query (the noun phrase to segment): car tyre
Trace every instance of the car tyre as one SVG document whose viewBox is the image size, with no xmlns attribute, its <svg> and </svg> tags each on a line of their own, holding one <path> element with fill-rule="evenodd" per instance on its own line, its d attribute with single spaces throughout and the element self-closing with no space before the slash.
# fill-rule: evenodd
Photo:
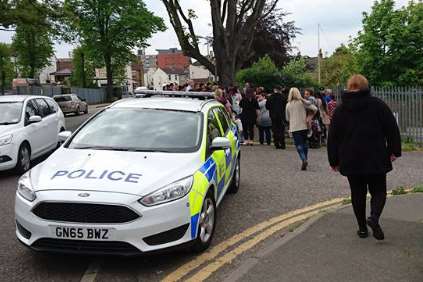
<svg viewBox="0 0 423 282">
<path fill-rule="evenodd" d="M 23 143 L 20 147 L 18 153 L 18 157 L 17 164 L 15 168 L 15 171 L 19 174 L 23 174 L 30 169 L 31 165 L 31 151 L 29 146 L 27 143 Z"/>
<path fill-rule="evenodd" d="M 80 110 L 79 105 L 77 109 L 75 112 L 76 115 L 79 116 L 81 111 Z"/>
<path fill-rule="evenodd" d="M 88 106 L 86 106 L 86 111 L 85 109 L 84 114 L 88 114 L 89 113 L 88 110 Z"/>
<path fill-rule="evenodd" d="M 199 215 L 198 224 L 197 238 L 195 240 L 191 250 L 196 253 L 200 253 L 206 250 L 210 245 L 212 241 L 216 225 L 216 216 L 217 218 L 216 209 L 216 203 L 214 198 L 212 194 L 212 189 L 210 189 L 205 198 L 202 209 Z"/>
<path fill-rule="evenodd" d="M 240 159 L 238 156 L 236 163 L 236 168 L 235 166 L 234 174 L 232 178 L 231 183 L 228 189 L 228 193 L 232 194 L 236 194 L 239 190 L 240 184 L 241 171 L 240 164 Z"/>
</svg>

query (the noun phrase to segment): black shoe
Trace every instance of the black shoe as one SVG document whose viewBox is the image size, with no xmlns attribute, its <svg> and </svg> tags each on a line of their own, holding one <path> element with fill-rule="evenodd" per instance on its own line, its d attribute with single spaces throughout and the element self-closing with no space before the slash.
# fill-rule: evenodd
<svg viewBox="0 0 423 282">
<path fill-rule="evenodd" d="M 368 218 L 367 223 L 368 226 L 372 229 L 373 233 L 373 237 L 378 240 L 384 240 L 384 233 L 380 225 L 376 222 L 374 222 L 374 220 L 370 218 Z"/>
<path fill-rule="evenodd" d="M 368 237 L 369 235 L 367 228 L 365 229 L 361 229 L 357 231 L 357 235 L 361 238 L 363 238 L 363 239 Z"/>
<path fill-rule="evenodd" d="M 308 162 L 307 161 L 303 161 L 301 168 L 302 171 L 306 171 L 308 166 Z"/>
</svg>

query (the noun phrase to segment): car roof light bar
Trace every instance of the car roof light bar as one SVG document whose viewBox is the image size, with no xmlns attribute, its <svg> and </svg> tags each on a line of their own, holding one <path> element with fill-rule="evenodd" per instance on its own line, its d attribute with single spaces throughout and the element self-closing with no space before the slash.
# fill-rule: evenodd
<svg viewBox="0 0 423 282">
<path fill-rule="evenodd" d="M 212 92 L 198 92 L 176 91 L 165 91 L 145 90 L 139 90 L 135 91 L 135 97 L 138 98 L 148 98 L 154 96 L 162 96 L 180 98 L 196 98 L 205 100 L 206 99 L 214 99 L 214 96 Z"/>
</svg>

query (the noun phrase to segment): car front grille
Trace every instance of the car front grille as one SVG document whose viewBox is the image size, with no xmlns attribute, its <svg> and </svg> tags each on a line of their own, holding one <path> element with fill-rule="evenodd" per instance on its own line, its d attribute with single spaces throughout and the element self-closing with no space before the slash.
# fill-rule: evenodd
<svg viewBox="0 0 423 282">
<path fill-rule="evenodd" d="M 42 202 L 33 209 L 33 213 L 42 219 L 54 221 L 78 223 L 97 223 L 101 224 L 108 223 L 126 223 L 135 220 L 140 217 L 137 213 L 127 207 L 115 205 L 97 204 L 75 203 Z"/>
<path fill-rule="evenodd" d="M 39 251 L 80 254 L 115 255 L 137 255 L 142 252 L 132 245 L 128 243 L 115 241 L 90 241 L 74 240 L 70 240 L 47 238 L 43 238 L 36 241 L 31 247 L 33 249 Z"/>
</svg>

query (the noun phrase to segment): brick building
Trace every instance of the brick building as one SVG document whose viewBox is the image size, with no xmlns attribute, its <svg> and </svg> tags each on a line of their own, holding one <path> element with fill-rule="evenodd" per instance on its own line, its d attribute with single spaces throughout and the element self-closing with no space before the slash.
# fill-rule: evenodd
<svg viewBox="0 0 423 282">
<path fill-rule="evenodd" d="M 157 52 L 158 52 L 157 59 L 157 67 L 163 69 L 170 69 L 187 70 L 189 67 L 191 62 L 190 58 L 184 55 L 182 51 L 177 49 L 178 48 L 172 48 L 168 49 L 158 49 Z"/>
</svg>

